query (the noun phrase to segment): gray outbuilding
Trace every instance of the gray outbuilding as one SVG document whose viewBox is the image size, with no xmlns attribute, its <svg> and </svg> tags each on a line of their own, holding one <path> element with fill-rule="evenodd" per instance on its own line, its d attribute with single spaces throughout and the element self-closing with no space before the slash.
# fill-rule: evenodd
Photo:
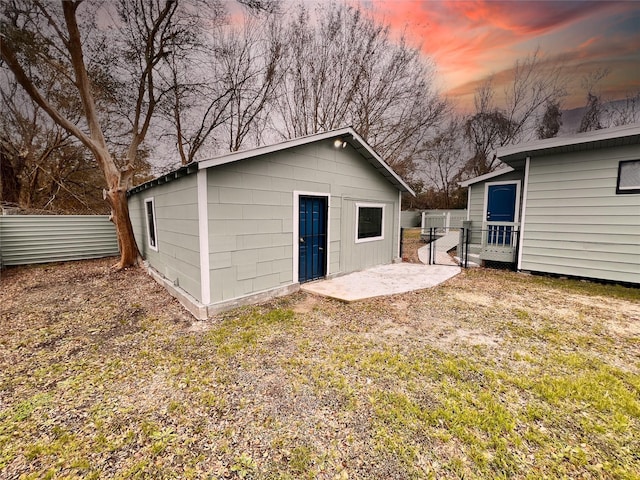
<svg viewBox="0 0 640 480">
<path fill-rule="evenodd" d="M 634 124 L 565 137 L 542 140 L 498 149 L 497 156 L 506 166 L 498 171 L 459 183 L 468 188 L 468 221 L 466 225 L 470 234 L 471 252 L 476 252 L 481 260 L 513 263 L 518 270 L 640 284 L 640 124 Z"/>
<path fill-rule="evenodd" d="M 303 282 L 333 277 L 398 260 L 400 247 L 400 215 L 401 193 L 413 191 L 350 126 L 186 165 L 175 171 L 129 190 L 129 208 L 137 242 L 151 274 L 177 296 L 194 315 L 200 318 L 239 305 L 251 303 L 296 291 Z"/>
</svg>

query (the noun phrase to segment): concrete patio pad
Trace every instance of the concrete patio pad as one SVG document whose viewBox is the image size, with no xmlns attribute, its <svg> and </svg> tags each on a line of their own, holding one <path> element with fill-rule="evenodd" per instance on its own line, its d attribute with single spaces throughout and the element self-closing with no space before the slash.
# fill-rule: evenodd
<svg viewBox="0 0 640 480">
<path fill-rule="evenodd" d="M 457 266 L 441 265 L 428 265 L 405 263 L 400 263 L 376 267 L 327 280 L 321 280 L 314 282 L 303 284 L 300 289 L 307 292 L 338 299 L 349 302 L 375 297 L 395 294 L 433 287 L 460 273 L 461 269 Z"/>
</svg>

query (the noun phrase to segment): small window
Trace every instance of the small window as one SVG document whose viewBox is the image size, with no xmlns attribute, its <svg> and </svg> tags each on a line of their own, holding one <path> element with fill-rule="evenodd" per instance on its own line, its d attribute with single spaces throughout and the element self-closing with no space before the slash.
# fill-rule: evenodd
<svg viewBox="0 0 640 480">
<path fill-rule="evenodd" d="M 640 193 L 640 160 L 633 160 L 629 161 L 620 161 L 619 166 L 616 193 L 620 194 L 629 193 Z"/>
<path fill-rule="evenodd" d="M 154 198 L 149 198 L 145 200 L 145 210 L 147 222 L 147 234 L 148 244 L 151 249 L 158 251 L 157 240 L 156 218 L 155 215 Z"/>
<path fill-rule="evenodd" d="M 357 229 L 356 236 L 356 243 L 361 242 L 379 240 L 383 239 L 384 223 L 384 205 L 374 204 L 356 204 L 357 211 L 356 216 Z"/>
</svg>

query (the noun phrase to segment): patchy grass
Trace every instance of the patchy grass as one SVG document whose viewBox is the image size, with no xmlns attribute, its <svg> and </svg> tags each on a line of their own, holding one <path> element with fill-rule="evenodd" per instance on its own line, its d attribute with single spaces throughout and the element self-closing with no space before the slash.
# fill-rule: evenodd
<svg viewBox="0 0 640 480">
<path fill-rule="evenodd" d="M 0 478 L 213 478 L 262 479 L 435 478 L 586 478 L 637 479 L 640 465 L 640 290 L 480 269 L 467 271 L 435 289 L 350 304 L 298 294 L 260 306 L 235 310 L 206 322 L 195 322 L 161 288 L 137 269 L 114 274 L 108 267 L 110 260 L 15 268 L 2 273 L 0 337 Z"/>
</svg>

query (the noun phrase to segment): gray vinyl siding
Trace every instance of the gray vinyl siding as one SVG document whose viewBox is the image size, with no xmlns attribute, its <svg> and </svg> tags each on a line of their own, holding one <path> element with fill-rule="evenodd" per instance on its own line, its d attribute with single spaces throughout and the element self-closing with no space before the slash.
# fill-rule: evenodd
<svg viewBox="0 0 640 480">
<path fill-rule="evenodd" d="M 6 266 L 76 260 L 115 256 L 119 254 L 116 233 L 113 223 L 109 221 L 108 216 L 87 215 L 39 216 L 12 215 L 10 216 L 0 216 L 0 265 Z"/>
<path fill-rule="evenodd" d="M 142 255 L 155 270 L 201 302 L 198 210 L 197 199 L 197 175 L 193 174 L 137 193 L 130 197 L 129 202 L 130 213 L 137 243 Z M 154 199 L 157 235 L 157 251 L 153 250 L 148 243 L 146 224 L 145 201 L 148 197 Z"/>
<path fill-rule="evenodd" d="M 469 220 L 471 221 L 472 235 L 470 241 L 473 244 L 480 244 L 482 239 L 481 234 L 482 227 L 485 216 L 484 211 L 484 205 L 485 187 L 487 183 L 521 180 L 521 186 L 520 191 L 522 196 L 523 188 L 523 178 L 524 174 L 522 170 L 515 170 L 490 179 L 486 181 L 477 183 L 470 185 L 469 196 L 470 194 L 469 211 Z M 522 200 L 519 204 L 522 205 Z"/>
<path fill-rule="evenodd" d="M 397 203 L 381 201 L 376 202 L 376 205 L 383 205 L 384 211 L 383 240 L 355 243 L 357 225 L 356 222 L 356 214 L 357 204 L 362 202 L 359 200 L 348 198 L 344 198 L 342 203 L 344 214 L 342 224 L 343 235 L 345 239 L 345 245 L 342 263 L 345 271 L 355 271 L 374 266 L 389 263 L 389 250 L 390 246 L 389 239 L 395 239 L 394 232 L 397 232 L 398 224 L 395 220 L 397 217 L 397 212 L 394 216 L 394 209 L 397 209 Z"/>
<path fill-rule="evenodd" d="M 298 272 L 293 273 L 294 257 L 298 255 L 297 245 L 293 242 L 294 220 L 294 191 L 311 192 L 330 195 L 329 270 L 330 275 L 362 269 L 373 264 L 390 263 L 399 253 L 394 251 L 398 233 L 398 190 L 351 147 L 338 150 L 333 147 L 333 140 L 326 140 L 278 152 L 214 167 L 207 169 L 211 296 L 213 303 L 296 283 Z M 347 222 L 355 216 L 354 201 L 375 203 L 388 202 L 384 240 L 356 245 L 354 227 Z"/>
<path fill-rule="evenodd" d="M 525 231 L 523 241 L 521 269 L 525 270 L 634 283 L 640 283 L 640 194 L 615 194 L 619 161 L 640 158 L 639 146 L 627 146 L 532 158 L 530 164 Z"/>
</svg>

